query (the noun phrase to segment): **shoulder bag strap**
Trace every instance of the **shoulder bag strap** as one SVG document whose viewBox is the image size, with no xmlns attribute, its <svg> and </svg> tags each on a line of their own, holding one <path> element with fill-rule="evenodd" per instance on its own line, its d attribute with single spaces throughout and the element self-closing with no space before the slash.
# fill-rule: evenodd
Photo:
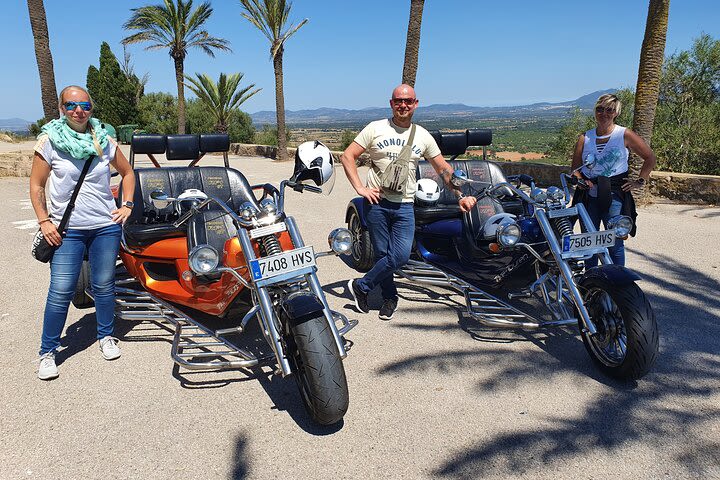
<svg viewBox="0 0 720 480">
<path fill-rule="evenodd" d="M 61 235 L 64 231 L 68 221 L 71 213 L 74 208 L 76 199 L 81 185 L 82 184 L 92 162 L 97 156 L 93 155 L 87 159 L 85 163 L 77 184 L 75 188 L 58 227 L 58 231 Z"/>
<path fill-rule="evenodd" d="M 415 134 L 416 129 L 416 125 L 412 124 L 409 137 L 407 142 L 399 154 L 396 160 L 399 163 L 403 163 L 407 164 L 410 161 Z"/>
</svg>

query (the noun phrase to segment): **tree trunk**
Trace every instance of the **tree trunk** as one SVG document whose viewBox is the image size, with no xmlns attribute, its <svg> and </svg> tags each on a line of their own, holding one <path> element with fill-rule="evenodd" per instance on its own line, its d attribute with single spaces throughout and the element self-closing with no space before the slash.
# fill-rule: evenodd
<svg viewBox="0 0 720 480">
<path fill-rule="evenodd" d="M 669 6 L 670 0 L 650 0 L 644 39 L 641 51 L 636 89 L 632 129 L 650 145 L 659 93 L 667 30 Z M 631 161 L 630 169 L 633 176 L 638 174 L 643 160 L 633 154 Z"/>
<path fill-rule="evenodd" d="M 277 131 L 277 141 L 278 147 L 276 160 L 281 161 L 287 160 L 287 142 L 285 120 L 283 81 L 283 71 L 282 60 L 284 48 L 281 46 L 273 58 L 273 62 L 275 77 L 276 105 Z"/>
<path fill-rule="evenodd" d="M 407 84 L 414 87 L 417 71 L 419 55 L 419 46 L 421 34 L 421 28 L 422 16 L 424 4 L 424 0 L 411 0 L 410 9 L 410 14 L 407 34 L 405 56 L 402 78 L 402 83 Z"/>
<path fill-rule="evenodd" d="M 34 45 L 40 80 L 42 104 L 43 106 L 44 118 L 48 120 L 54 119 L 59 117 L 59 113 L 57 101 L 57 91 L 55 82 L 53 61 L 49 44 L 49 37 L 47 25 L 46 14 L 44 7 L 43 0 L 28 0 L 27 2 L 31 27 L 34 39 Z"/>
<path fill-rule="evenodd" d="M 184 58 L 174 57 L 176 79 L 178 94 L 178 134 L 185 134 L 186 118 L 183 77 L 184 67 Z"/>
</svg>

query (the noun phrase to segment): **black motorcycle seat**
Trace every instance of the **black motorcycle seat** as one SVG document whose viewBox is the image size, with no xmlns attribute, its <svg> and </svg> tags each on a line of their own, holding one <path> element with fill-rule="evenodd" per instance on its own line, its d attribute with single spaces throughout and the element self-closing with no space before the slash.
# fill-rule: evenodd
<svg viewBox="0 0 720 480">
<path fill-rule="evenodd" d="M 150 198 L 150 192 L 157 190 L 161 190 L 171 197 L 177 197 L 188 189 L 197 189 L 203 191 L 206 195 L 216 197 L 223 201 L 234 211 L 238 211 L 243 202 L 251 202 L 257 206 L 257 201 L 247 180 L 241 172 L 230 168 L 209 166 L 197 167 L 146 168 L 135 170 L 136 186 L 133 200 L 135 204 L 132 213 L 124 227 L 126 243 L 131 247 L 142 247 L 161 239 L 184 236 L 188 228 L 184 225 L 177 229 L 172 223 L 179 217 L 172 203 L 162 209 L 155 208 Z M 219 209 L 218 204 L 212 203 L 207 207 L 210 211 Z"/>
<path fill-rule="evenodd" d="M 454 192 L 446 187 L 430 163 L 422 160 L 417 166 L 416 173 L 416 179 L 430 178 L 438 182 L 442 191 L 437 205 L 429 207 L 423 207 L 415 206 L 415 216 L 416 224 L 425 224 L 444 219 L 461 218 L 461 210 Z M 494 163 L 483 160 L 454 160 L 448 163 L 455 170 L 460 169 L 464 171 L 470 180 L 487 183 L 488 185 L 501 183 L 507 181 L 500 168 Z M 503 211 L 502 205 L 487 198 L 483 198 L 478 204 L 475 214 L 474 224 L 485 220 L 494 214 Z M 466 186 L 461 189 L 466 194 L 471 194 L 473 187 Z"/>
</svg>

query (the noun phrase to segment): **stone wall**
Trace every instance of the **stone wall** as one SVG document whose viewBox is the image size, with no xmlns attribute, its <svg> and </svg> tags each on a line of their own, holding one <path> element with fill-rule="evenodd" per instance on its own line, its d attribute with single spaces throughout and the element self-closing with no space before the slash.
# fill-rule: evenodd
<svg viewBox="0 0 720 480">
<path fill-rule="evenodd" d="M 6 152 L 0 153 L 0 177 L 14 176 L 19 177 L 29 177 L 32 163 L 33 152 L 29 151 L 25 151 L 21 152 Z"/>
<path fill-rule="evenodd" d="M 652 172 L 648 186 L 651 195 L 685 203 L 695 203 L 716 205 L 720 204 L 720 177 L 716 176 L 687 174 L 667 172 Z M 519 162 L 496 162 L 506 175 L 519 174 L 523 173 L 532 176 L 539 186 L 560 185 L 560 173 L 569 173 L 570 167 L 535 163 Z"/>
</svg>

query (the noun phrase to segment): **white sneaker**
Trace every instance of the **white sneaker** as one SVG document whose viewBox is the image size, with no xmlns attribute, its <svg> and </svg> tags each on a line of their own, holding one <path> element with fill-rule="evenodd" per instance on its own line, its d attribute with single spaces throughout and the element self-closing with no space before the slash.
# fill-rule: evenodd
<svg viewBox="0 0 720 480">
<path fill-rule="evenodd" d="M 50 380 L 59 377 L 59 372 L 55 362 L 55 352 L 51 351 L 44 354 L 40 356 L 40 362 L 38 372 L 38 378 L 42 380 Z"/>
<path fill-rule="evenodd" d="M 106 336 L 99 341 L 99 347 L 102 353 L 102 356 L 107 360 L 113 360 L 119 358 L 121 355 L 121 351 L 118 345 L 118 339 L 110 336 Z"/>
</svg>

